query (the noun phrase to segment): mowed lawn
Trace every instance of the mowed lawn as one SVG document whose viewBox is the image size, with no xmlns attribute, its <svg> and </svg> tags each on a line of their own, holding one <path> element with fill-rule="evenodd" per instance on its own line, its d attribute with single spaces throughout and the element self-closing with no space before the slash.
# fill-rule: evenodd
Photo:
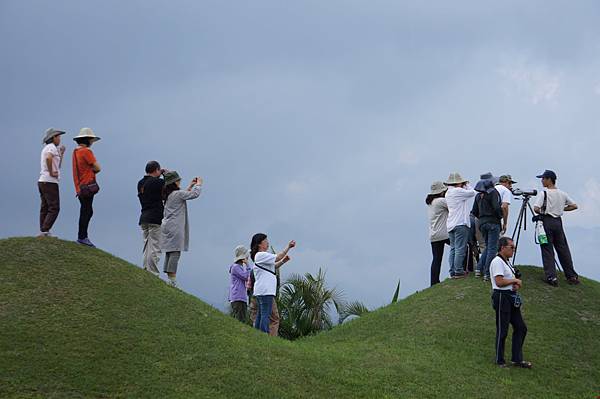
<svg viewBox="0 0 600 399">
<path fill-rule="evenodd" d="M 500 369 L 493 365 L 495 328 L 489 285 L 471 277 L 465 280 L 448 281 L 322 334 L 294 342 L 266 336 L 238 322 L 192 296 L 172 288 L 129 263 L 104 252 L 57 239 L 13 238 L 0 241 L 0 398 L 406 398 L 595 398 L 600 395 L 600 283 L 583 278 L 580 286 L 549 287 L 542 282 L 541 268 L 524 267 L 524 317 L 530 330 L 525 345 L 525 358 L 534 363 L 534 370 Z"/>
</svg>

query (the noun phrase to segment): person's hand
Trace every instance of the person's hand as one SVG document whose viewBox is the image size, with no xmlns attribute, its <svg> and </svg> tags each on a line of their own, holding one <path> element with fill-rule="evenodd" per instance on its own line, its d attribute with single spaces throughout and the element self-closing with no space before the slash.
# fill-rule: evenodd
<svg viewBox="0 0 600 399">
<path fill-rule="evenodd" d="M 286 263 L 290 261 L 291 259 L 289 255 L 286 255 L 282 260 L 283 263 Z"/>
<path fill-rule="evenodd" d="M 54 171 L 50 171 L 50 173 L 49 173 L 51 177 L 57 178 L 59 177 L 59 173 L 58 172 L 53 170 Z"/>
<path fill-rule="evenodd" d="M 515 279 L 515 282 L 513 283 L 512 290 L 515 291 L 516 291 L 522 288 L 522 280 L 518 279 Z"/>
<path fill-rule="evenodd" d="M 203 178 L 201 177 L 197 177 L 195 178 L 196 182 L 196 185 L 200 185 L 199 186 L 203 185 Z"/>
<path fill-rule="evenodd" d="M 291 240 L 288 245 L 288 249 L 289 247 L 290 249 L 295 247 L 296 246 L 296 242 L 295 240 Z"/>
<path fill-rule="evenodd" d="M 62 154 L 63 156 L 66 150 L 66 147 L 64 145 L 60 145 L 59 147 L 59 151 L 62 157 Z"/>
</svg>

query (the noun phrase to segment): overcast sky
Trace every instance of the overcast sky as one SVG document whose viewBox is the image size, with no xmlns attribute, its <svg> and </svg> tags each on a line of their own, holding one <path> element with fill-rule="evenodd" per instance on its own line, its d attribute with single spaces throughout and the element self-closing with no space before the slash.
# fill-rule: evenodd
<svg viewBox="0 0 600 399">
<path fill-rule="evenodd" d="M 511 173 L 522 188 L 540 188 L 535 175 L 550 167 L 559 174 L 559 186 L 571 194 L 581 209 L 564 217 L 578 273 L 600 280 L 597 263 L 600 234 L 600 185 L 598 154 L 600 146 L 600 4 L 596 1 L 444 1 L 434 2 L 360 1 L 234 2 L 212 1 L 0 1 L 0 117 L 5 145 L 0 164 L 5 174 L 0 189 L 2 214 L 0 237 L 37 234 L 39 198 L 36 185 L 43 132 L 50 126 L 66 130 L 67 155 L 61 185 L 62 210 L 53 232 L 63 239 L 76 240 L 78 207 L 71 176 L 70 151 L 80 127 L 90 127 L 103 139 L 92 147 L 103 169 L 89 237 L 101 248 L 140 266 L 142 245 L 136 185 L 148 160 L 156 159 L 166 168 L 178 170 L 186 182 L 198 174 L 206 179 L 202 197 L 190 203 L 191 249 L 181 257 L 179 280 L 183 289 L 222 309 L 227 302 L 228 270 L 236 244 L 248 244 L 253 233 L 266 232 L 277 249 L 293 238 L 299 242 L 283 275 L 326 269 L 329 283 L 345 291 L 348 297 L 374 307 L 389 303 L 398 280 L 402 280 L 402 297 L 428 286 L 430 255 L 424 198 L 432 181 L 445 179 L 454 170 L 475 182 L 481 172 Z M 519 263 L 542 264 L 531 228 L 523 241 Z M 516 200 L 511 207 L 511 227 L 520 204 Z"/>
</svg>

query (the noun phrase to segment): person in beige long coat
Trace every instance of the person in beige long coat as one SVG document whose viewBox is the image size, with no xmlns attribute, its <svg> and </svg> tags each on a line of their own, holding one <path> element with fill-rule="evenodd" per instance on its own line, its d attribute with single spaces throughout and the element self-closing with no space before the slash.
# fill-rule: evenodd
<svg viewBox="0 0 600 399">
<path fill-rule="evenodd" d="M 164 211 L 164 215 L 161 226 L 161 251 L 165 253 L 164 270 L 168 277 L 168 284 L 177 288 L 176 276 L 179 259 L 182 251 L 188 251 L 189 247 L 189 226 L 187 206 L 187 201 L 198 198 L 200 196 L 203 179 L 199 177 L 194 178 L 186 190 L 180 190 L 181 179 L 177 172 L 171 171 L 164 175 L 165 182 L 163 194 L 163 199 L 165 202 Z"/>
</svg>

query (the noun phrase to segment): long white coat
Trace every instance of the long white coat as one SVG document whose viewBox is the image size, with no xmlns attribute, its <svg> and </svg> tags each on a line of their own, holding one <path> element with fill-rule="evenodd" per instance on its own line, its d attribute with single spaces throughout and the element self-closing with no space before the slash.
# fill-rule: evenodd
<svg viewBox="0 0 600 399">
<path fill-rule="evenodd" d="M 164 214 L 161 227 L 161 248 L 163 252 L 184 251 L 188 251 L 189 245 L 189 227 L 187 207 L 186 201 L 200 197 L 201 190 L 200 186 L 195 185 L 190 191 L 184 190 L 178 190 L 171 193 L 166 201 L 164 209 Z"/>
</svg>

